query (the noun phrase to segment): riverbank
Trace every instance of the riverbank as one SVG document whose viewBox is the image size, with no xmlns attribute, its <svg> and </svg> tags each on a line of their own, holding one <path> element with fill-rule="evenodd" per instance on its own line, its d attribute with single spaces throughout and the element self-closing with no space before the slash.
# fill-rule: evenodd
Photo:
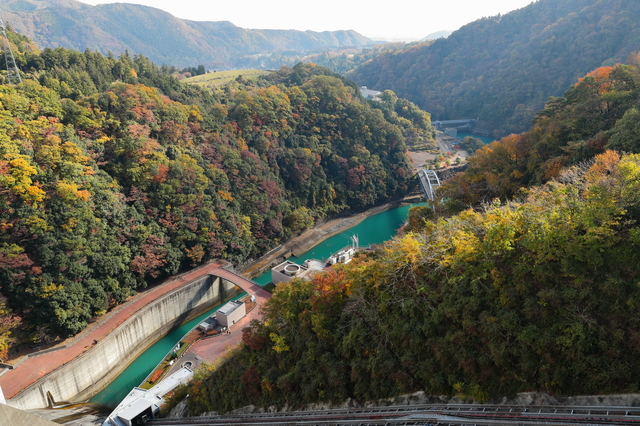
<svg viewBox="0 0 640 426">
<path fill-rule="evenodd" d="M 337 217 L 320 222 L 311 228 L 270 251 L 258 259 L 246 265 L 237 268 L 238 272 L 248 277 L 253 278 L 275 266 L 291 256 L 296 256 L 307 251 L 321 242 L 350 228 L 357 225 L 365 219 L 369 217 L 387 210 L 419 202 L 423 199 L 423 195 L 410 195 L 403 198 L 372 207 L 366 210 L 361 211 L 341 217 Z"/>
</svg>

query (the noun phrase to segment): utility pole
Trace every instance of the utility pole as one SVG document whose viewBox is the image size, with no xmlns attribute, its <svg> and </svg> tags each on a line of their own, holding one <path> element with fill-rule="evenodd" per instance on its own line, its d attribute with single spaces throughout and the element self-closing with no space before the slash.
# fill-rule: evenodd
<svg viewBox="0 0 640 426">
<path fill-rule="evenodd" d="M 6 61 L 7 75 L 7 82 L 10 84 L 18 84 L 22 82 L 19 70 L 16 64 L 15 60 L 10 44 L 6 31 L 5 25 L 2 19 L 0 17 L 0 30 L 2 34 L 2 37 L 0 37 L 0 44 Z"/>
</svg>

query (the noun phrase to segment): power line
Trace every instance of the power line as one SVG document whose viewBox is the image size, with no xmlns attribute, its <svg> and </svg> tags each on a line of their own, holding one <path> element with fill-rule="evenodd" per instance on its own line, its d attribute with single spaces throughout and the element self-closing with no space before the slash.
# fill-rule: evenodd
<svg viewBox="0 0 640 426">
<path fill-rule="evenodd" d="M 7 75 L 7 82 L 10 84 L 18 84 L 22 82 L 20 73 L 15 61 L 15 60 L 6 31 L 5 25 L 2 19 L 0 17 L 0 30 L 2 34 L 0 42 L 0 46 L 2 49 L 6 61 Z"/>
</svg>

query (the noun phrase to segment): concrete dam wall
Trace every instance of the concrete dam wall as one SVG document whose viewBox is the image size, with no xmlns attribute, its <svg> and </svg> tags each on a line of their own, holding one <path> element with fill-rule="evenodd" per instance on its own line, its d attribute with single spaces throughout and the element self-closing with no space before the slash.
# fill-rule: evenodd
<svg viewBox="0 0 640 426">
<path fill-rule="evenodd" d="M 55 401 L 70 401 L 77 402 L 87 400 L 96 394 L 119 375 L 129 364 L 150 346 L 169 332 L 189 319 L 194 317 L 242 292 L 233 282 L 216 276 L 207 274 L 181 286 L 177 289 L 160 297 L 133 314 L 92 348 L 77 358 L 52 372 L 26 388 L 7 401 L 9 405 L 23 410 L 47 407 L 49 403 L 47 395 L 49 391 Z"/>
</svg>

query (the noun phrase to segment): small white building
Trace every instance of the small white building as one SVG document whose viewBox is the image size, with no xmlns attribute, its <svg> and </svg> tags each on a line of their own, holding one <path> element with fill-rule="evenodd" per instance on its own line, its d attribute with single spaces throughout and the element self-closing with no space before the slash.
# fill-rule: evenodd
<svg viewBox="0 0 640 426">
<path fill-rule="evenodd" d="M 315 273 L 323 270 L 327 267 L 340 263 L 349 263 L 355 256 L 359 249 L 359 240 L 357 235 L 353 235 L 350 239 L 352 244 L 331 255 L 328 259 L 323 262 L 313 259 L 306 259 L 301 266 L 293 261 L 287 260 L 276 266 L 271 269 L 271 283 L 275 285 L 282 282 L 289 282 L 296 278 L 311 280 Z"/>
<path fill-rule="evenodd" d="M 350 238 L 351 242 L 350 246 L 345 247 L 336 253 L 335 253 L 328 258 L 326 262 L 327 266 L 335 265 L 337 263 L 349 263 L 354 257 L 359 250 L 359 239 L 357 235 L 352 235 Z"/>
<path fill-rule="evenodd" d="M 212 316 L 208 318 L 204 321 L 198 325 L 198 329 L 204 333 L 206 333 L 211 330 L 215 328 L 217 326 L 218 322 L 216 318 Z"/>
<path fill-rule="evenodd" d="M 337 263 L 348 263 L 352 260 L 356 253 L 357 253 L 358 249 L 354 247 L 347 247 L 334 254 L 327 259 L 327 265 L 334 265 Z"/>
<path fill-rule="evenodd" d="M 380 100 L 379 95 L 383 92 L 368 89 L 366 86 L 361 86 L 360 90 L 362 95 L 365 99 L 377 101 L 382 101 Z"/>
<path fill-rule="evenodd" d="M 135 387 L 127 396 L 116 408 L 103 423 L 103 426 L 133 426 L 146 423 L 149 420 L 155 418 L 164 402 L 163 397 L 179 385 L 188 382 L 193 375 L 193 371 L 186 367 L 183 367 L 148 390 Z"/>
<path fill-rule="evenodd" d="M 236 301 L 230 301 L 217 311 L 216 318 L 218 323 L 223 326 L 230 327 L 243 318 L 246 314 L 246 310 L 245 303 L 240 302 Z"/>
</svg>

